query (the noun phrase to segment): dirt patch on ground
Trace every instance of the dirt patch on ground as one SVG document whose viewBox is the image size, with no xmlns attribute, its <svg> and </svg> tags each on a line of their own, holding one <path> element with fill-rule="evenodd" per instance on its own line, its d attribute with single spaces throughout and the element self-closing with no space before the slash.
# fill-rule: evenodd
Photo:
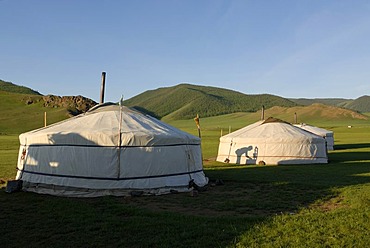
<svg viewBox="0 0 370 248">
<path fill-rule="evenodd" d="M 318 209 L 324 212 L 329 212 L 337 209 L 346 207 L 346 205 L 344 202 L 344 197 L 342 196 L 338 196 L 325 200 L 327 201 L 321 201 L 312 205 L 311 208 Z"/>
</svg>

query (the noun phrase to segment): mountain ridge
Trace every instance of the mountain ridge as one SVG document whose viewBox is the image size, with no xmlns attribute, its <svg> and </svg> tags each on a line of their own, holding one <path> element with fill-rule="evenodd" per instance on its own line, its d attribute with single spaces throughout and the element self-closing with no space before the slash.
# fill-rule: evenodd
<svg viewBox="0 0 370 248">
<path fill-rule="evenodd" d="M 146 91 L 123 102 L 125 105 L 136 108 L 147 113 L 154 113 L 157 118 L 172 119 L 186 119 L 193 118 L 197 113 L 205 117 L 225 114 L 237 112 L 254 112 L 261 108 L 263 104 L 267 108 L 277 105 L 280 106 L 296 106 L 297 104 L 287 99 L 277 96 L 266 94 L 247 95 L 236 91 L 220 88 L 208 86 L 203 86 L 188 84 L 177 84 L 179 85 L 168 87 L 155 89 Z"/>
</svg>

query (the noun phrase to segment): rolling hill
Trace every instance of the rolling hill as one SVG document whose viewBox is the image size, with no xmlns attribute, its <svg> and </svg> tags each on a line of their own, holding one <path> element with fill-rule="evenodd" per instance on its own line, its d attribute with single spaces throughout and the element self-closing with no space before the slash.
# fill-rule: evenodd
<svg viewBox="0 0 370 248">
<path fill-rule="evenodd" d="M 294 124 L 295 118 L 294 116 L 296 112 L 297 118 L 297 123 L 324 122 L 332 123 L 346 121 L 351 121 L 356 120 L 363 121 L 368 120 L 368 117 L 362 114 L 355 112 L 351 110 L 341 108 L 317 103 L 307 106 L 297 106 L 289 108 L 283 107 L 275 106 L 265 111 L 265 116 L 267 117 L 271 116 L 285 120 Z"/>
<path fill-rule="evenodd" d="M 288 100 L 290 100 L 298 104 L 298 105 L 302 105 L 306 106 L 311 105 L 316 103 L 334 106 L 339 106 L 344 103 L 349 101 L 353 101 L 352 99 L 336 98 L 315 98 L 311 99 L 305 98 L 300 98 L 294 99 L 292 98 Z"/>
<path fill-rule="evenodd" d="M 365 95 L 355 99 L 333 98 L 320 98 L 308 99 L 304 98 L 294 99 L 288 99 L 298 104 L 299 105 L 307 105 L 305 106 L 311 105 L 317 103 L 339 107 L 348 109 L 363 113 L 367 113 L 370 112 L 370 96 Z"/>
<path fill-rule="evenodd" d="M 3 91 L 17 93 L 24 94 L 37 95 L 41 95 L 40 93 L 27 87 L 23 86 L 16 85 L 10 82 L 5 82 L 7 81 L 0 80 L 0 91 Z"/>
<path fill-rule="evenodd" d="M 43 107 L 42 96 L 36 95 L 21 94 L 17 93 L 10 92 L 0 91 L 0 135 L 9 134 L 16 134 L 38 128 L 43 127 L 44 123 L 44 112 L 47 112 L 47 123 L 53 123 L 68 118 L 68 112 L 66 108 L 57 108 Z M 24 99 L 33 99 L 33 104 L 27 104 Z"/>
<path fill-rule="evenodd" d="M 0 80 L 0 135 L 19 133 L 42 127 L 44 124 L 44 113 L 47 112 L 47 123 L 49 124 L 63 120 L 69 117 L 86 111 L 97 103 L 82 96 L 62 96 L 64 97 L 49 95 L 43 96 L 38 92 L 23 86 L 19 86 L 12 83 Z"/>
<path fill-rule="evenodd" d="M 234 91 L 220 88 L 187 84 L 180 84 L 176 86 L 156 89 L 147 91 L 125 101 L 124 104 L 150 114 L 154 116 L 166 120 L 187 119 L 194 118 L 198 113 L 203 117 L 215 116 L 229 113 L 242 112 L 254 112 L 262 108 L 263 104 L 267 109 L 274 106 L 291 107 L 298 105 L 287 99 L 277 96 L 267 94 L 253 95 L 248 95 Z"/>
<path fill-rule="evenodd" d="M 231 119 L 240 123 L 253 122 L 260 119 L 260 106 L 264 105 L 266 110 L 265 117 L 271 116 L 292 122 L 296 112 L 298 116 L 298 122 L 316 122 L 332 124 L 334 122 L 339 123 L 367 122 L 369 117 L 350 110 L 321 104 L 312 104 L 308 106 L 299 106 L 291 101 L 281 97 L 266 94 L 256 95 L 248 95 L 234 91 L 220 88 L 183 84 L 176 86 L 147 91 L 125 101 L 125 105 L 134 107 L 168 122 L 175 123 L 179 120 L 193 119 L 196 114 L 200 114 L 203 124 L 208 122 L 210 126 L 223 123 L 227 126 Z M 44 123 L 44 113 L 47 112 L 48 124 L 56 122 L 86 111 L 97 103 L 90 99 L 79 96 L 64 96 L 64 97 L 49 95 L 44 96 L 35 91 L 23 86 L 18 86 L 9 82 L 1 81 L 0 100 L 0 135 L 20 133 L 37 128 L 42 127 Z M 358 107 L 367 104 L 368 96 L 359 98 Z M 211 118 L 203 118 L 208 116 Z M 214 123 L 213 118 L 216 118 Z"/>
<path fill-rule="evenodd" d="M 356 111 L 365 113 L 366 112 L 370 112 L 370 96 L 365 95 L 363 96 L 358 98 L 352 101 L 351 101 L 344 103 L 343 103 L 342 107 L 349 109 L 351 109 Z"/>
</svg>

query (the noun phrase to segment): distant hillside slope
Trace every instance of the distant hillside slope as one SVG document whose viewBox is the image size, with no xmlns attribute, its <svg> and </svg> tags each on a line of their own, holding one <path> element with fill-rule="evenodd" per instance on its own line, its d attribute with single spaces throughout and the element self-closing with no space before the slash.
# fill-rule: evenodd
<svg viewBox="0 0 370 248">
<path fill-rule="evenodd" d="M 44 124 L 44 113 L 47 112 L 47 123 L 49 124 L 60 121 L 75 115 L 85 112 L 92 107 L 96 105 L 96 103 L 90 99 L 80 96 L 62 96 L 64 97 L 50 95 L 44 96 L 40 95 L 24 94 L 2 91 L 0 91 L 0 134 L 11 134 L 23 132 L 42 127 Z"/>
<path fill-rule="evenodd" d="M 288 99 L 300 105 L 307 105 L 305 106 L 311 105 L 317 103 L 334 106 L 339 106 L 345 102 L 352 101 L 352 99 L 336 98 L 315 98 L 311 99 L 305 98 L 300 98 L 296 99 Z"/>
<path fill-rule="evenodd" d="M 15 93 L 26 94 L 37 95 L 41 95 L 40 93 L 27 87 L 23 86 L 16 85 L 10 82 L 5 82 L 7 81 L 0 80 L 0 91 L 12 92 Z"/>
<path fill-rule="evenodd" d="M 50 124 L 87 111 L 89 109 L 97 104 L 97 103 L 90 99 L 82 96 L 59 96 L 49 95 L 43 96 L 38 92 L 29 88 L 0 80 L 0 135 L 5 134 L 12 134 L 26 131 L 41 127 L 44 125 L 44 113 L 47 112 L 47 123 Z"/>
<path fill-rule="evenodd" d="M 335 106 L 345 108 L 364 113 L 369 112 L 370 112 L 370 96 L 365 95 L 354 100 L 353 99 L 333 98 L 321 98 L 307 99 L 303 98 L 295 99 L 288 99 L 300 105 L 311 105 L 315 103 L 319 103 L 327 105 Z"/>
<path fill-rule="evenodd" d="M 265 120 L 269 117 L 274 117 L 291 123 L 295 122 L 294 113 L 297 113 L 297 123 L 304 123 L 332 130 L 336 127 L 344 127 L 351 126 L 358 127 L 370 125 L 370 114 L 366 116 L 353 111 L 332 106 L 320 104 L 314 104 L 309 106 L 281 107 L 273 107 L 265 110 Z M 203 131 L 216 131 L 223 135 L 241 128 L 258 121 L 261 119 L 261 110 L 251 113 L 243 112 L 233 113 L 205 118 L 201 118 L 200 123 Z M 186 120 L 171 120 L 167 122 L 172 125 L 196 135 L 197 135 L 196 125 L 192 119 Z M 336 137 L 337 141 L 341 138 Z M 347 135 L 351 135 L 349 131 Z M 353 128 L 351 131 L 355 131 Z"/>
<path fill-rule="evenodd" d="M 366 112 L 370 112 L 370 96 L 365 95 L 365 96 L 360 97 L 350 102 L 343 104 L 343 107 L 361 112 L 365 113 Z"/>
<path fill-rule="evenodd" d="M 252 95 L 248 95 L 234 91 L 220 88 L 187 84 L 180 84 L 176 86 L 156 89 L 147 91 L 132 98 L 125 101 L 124 104 L 138 109 L 153 115 L 159 118 L 163 118 L 167 120 L 184 119 L 194 118 L 196 114 L 206 117 L 237 112 L 254 112 L 262 108 L 263 104 L 267 108 L 274 106 L 292 107 L 298 104 L 284 98 L 268 94 Z"/>
<path fill-rule="evenodd" d="M 282 119 L 289 122 L 294 123 L 295 119 L 295 112 L 297 115 L 297 123 L 308 123 L 313 122 L 318 123 L 323 122 L 334 123 L 338 121 L 363 120 L 368 120 L 369 117 L 351 110 L 340 108 L 338 107 L 321 104 L 316 103 L 308 106 L 297 106 L 289 108 L 276 106 L 266 110 L 265 115 L 266 118 L 271 116 Z M 254 114 L 256 119 L 260 117 L 260 111 Z"/>
<path fill-rule="evenodd" d="M 50 124 L 68 118 L 68 112 L 66 108 L 48 108 L 43 105 L 42 96 L 34 95 L 22 94 L 14 93 L 10 92 L 0 91 L 0 135 L 7 134 L 16 134 L 38 128 L 43 127 L 44 123 L 44 113 L 47 112 L 47 123 Z M 34 100 L 32 104 L 28 104 L 26 101 L 30 99 Z"/>
</svg>

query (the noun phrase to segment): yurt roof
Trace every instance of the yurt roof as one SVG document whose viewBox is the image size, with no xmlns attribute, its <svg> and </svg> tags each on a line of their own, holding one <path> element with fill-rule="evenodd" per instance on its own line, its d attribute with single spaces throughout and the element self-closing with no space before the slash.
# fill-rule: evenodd
<svg viewBox="0 0 370 248">
<path fill-rule="evenodd" d="M 85 113 L 40 129 L 34 130 L 20 135 L 20 140 L 21 144 L 31 144 L 35 145 L 39 144 L 60 145 L 107 146 L 118 146 L 120 138 L 121 139 L 120 146 L 151 146 L 185 144 L 200 144 L 200 138 L 189 134 L 160 121 L 155 118 L 124 106 L 120 106 L 112 103 L 104 103 L 94 107 L 89 111 Z"/>
<path fill-rule="evenodd" d="M 317 134 L 321 136 L 325 136 L 328 137 L 333 136 L 333 131 L 327 130 L 326 129 L 314 126 L 303 123 L 299 124 L 295 124 L 295 126 L 296 126 L 303 129 L 313 133 Z"/>
<path fill-rule="evenodd" d="M 262 140 L 265 142 L 275 143 L 288 142 L 295 142 L 310 141 L 325 142 L 321 137 L 312 133 L 299 128 L 294 126 L 287 122 L 271 117 L 263 121 L 259 121 L 238 130 L 227 135 L 221 137 L 219 141 L 224 141 L 233 140 L 233 142 L 240 142 L 244 140 L 248 139 L 248 141 L 258 141 Z"/>
</svg>

